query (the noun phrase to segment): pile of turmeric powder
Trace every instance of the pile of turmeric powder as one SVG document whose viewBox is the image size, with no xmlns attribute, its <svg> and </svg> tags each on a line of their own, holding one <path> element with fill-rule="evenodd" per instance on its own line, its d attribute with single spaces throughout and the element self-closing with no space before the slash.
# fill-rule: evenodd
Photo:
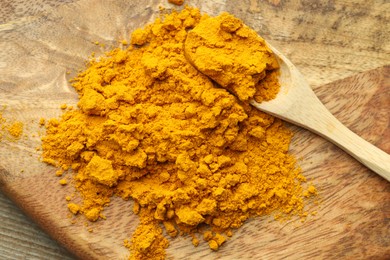
<svg viewBox="0 0 390 260">
<path fill-rule="evenodd" d="M 46 136 L 42 138 L 43 160 L 65 172 L 72 172 L 74 185 L 83 199 L 82 205 L 69 201 L 68 207 L 72 213 L 83 215 L 92 222 L 104 217 L 103 211 L 113 195 L 134 201 L 134 213 L 139 215 L 140 223 L 131 239 L 124 242 L 131 252 L 130 259 L 164 259 L 168 240 L 163 235 L 163 228 L 172 237 L 182 234 L 191 234 L 193 245 L 198 246 L 200 237 L 207 241 L 212 250 L 217 250 L 232 233 L 233 229 L 239 228 L 250 217 L 276 213 L 304 215 L 304 197 L 315 193 L 314 187 L 304 191 L 301 184 L 306 180 L 299 169 L 293 156 L 288 153 L 292 132 L 280 121 L 251 107 L 247 101 L 252 98 L 266 100 L 273 98 L 279 89 L 277 78 L 278 64 L 271 51 L 257 34 L 232 15 L 225 13 L 217 17 L 202 16 L 198 9 L 187 7 L 182 11 L 169 14 L 144 28 L 135 30 L 131 37 L 131 46 L 124 50 L 116 48 L 99 59 L 91 60 L 86 70 L 80 73 L 72 82 L 80 97 L 77 110 L 66 111 L 61 118 L 48 120 Z"/>
</svg>

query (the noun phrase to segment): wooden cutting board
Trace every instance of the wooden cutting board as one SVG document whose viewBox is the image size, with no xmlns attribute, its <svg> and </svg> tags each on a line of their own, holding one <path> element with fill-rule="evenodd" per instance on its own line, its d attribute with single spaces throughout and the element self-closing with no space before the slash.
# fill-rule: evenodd
<svg viewBox="0 0 390 260">
<path fill-rule="evenodd" d="M 3 140 L 0 144 L 0 188 L 6 194 L 53 237 L 82 259 L 125 259 L 129 253 L 123 246 L 123 239 L 130 237 L 138 222 L 137 217 L 131 214 L 131 203 L 116 199 L 105 211 L 108 220 L 89 223 L 82 218 L 74 219 L 67 210 L 65 196 L 74 191 L 71 186 L 60 187 L 54 169 L 39 162 L 39 136 L 43 132 L 38 123 L 39 119 L 57 116 L 61 113 L 59 106 L 64 103 L 75 104 L 78 98 L 67 82 L 82 65 L 92 51 L 101 52 L 106 48 L 94 42 L 115 46 L 116 40 L 123 39 L 129 31 L 144 24 L 158 9 L 158 1 L 146 1 L 142 4 L 125 1 L 76 1 L 61 5 L 56 2 L 25 1 L 22 9 L 12 9 L 6 0 L 0 4 L 2 23 L 0 27 L 0 105 L 7 105 L 2 116 L 12 120 L 19 120 L 25 123 L 25 135 L 17 142 Z M 205 243 L 194 249 L 189 238 L 180 237 L 172 241 L 167 251 L 167 259 L 302 259 L 311 258 L 318 259 L 359 258 L 390 259 L 390 184 L 365 168 L 332 144 L 317 136 L 297 127 L 291 126 L 296 133 L 290 150 L 300 159 L 299 163 L 305 174 L 318 188 L 321 201 L 320 206 L 312 208 L 319 213 L 303 223 L 296 221 L 287 223 L 271 222 L 266 218 L 250 220 L 217 252 L 211 252 Z M 364 138 L 389 153 L 390 149 L 390 66 L 382 66 L 324 86 L 323 83 L 390 62 L 386 49 L 386 34 L 371 44 L 365 43 L 369 39 L 357 37 L 354 43 L 349 42 L 351 35 L 345 28 L 343 18 L 339 21 L 341 5 L 325 5 L 320 1 L 317 7 L 309 3 L 301 6 L 293 1 L 244 2 L 210 1 L 206 5 L 192 0 L 193 5 L 211 14 L 226 10 L 235 14 L 268 37 L 273 44 L 297 63 L 314 87 L 315 91 L 328 108 L 338 119 Z M 335 37 L 323 39 L 314 32 L 315 26 L 310 26 L 311 19 L 320 23 L 324 16 L 321 10 L 333 21 L 329 28 L 335 27 Z M 345 4 L 345 10 L 365 10 L 360 19 L 381 16 L 380 8 L 365 8 L 360 0 L 361 5 Z M 306 29 L 298 26 L 299 36 L 293 36 L 296 32 L 290 26 L 305 23 Z M 327 52 L 319 52 L 324 48 L 330 50 L 329 57 L 320 57 Z M 375 53 L 384 53 L 376 59 Z M 337 46 L 336 40 L 345 42 Z M 334 65 L 325 62 L 339 61 Z M 340 48 L 344 43 L 350 48 Z M 358 33 L 365 30 L 357 27 Z M 343 57 L 334 57 L 337 52 Z M 345 15 L 344 19 L 355 19 Z M 287 39 L 297 39 L 293 43 Z M 307 16 L 301 17 L 303 11 Z M 373 45 L 376 49 L 367 48 Z"/>
</svg>

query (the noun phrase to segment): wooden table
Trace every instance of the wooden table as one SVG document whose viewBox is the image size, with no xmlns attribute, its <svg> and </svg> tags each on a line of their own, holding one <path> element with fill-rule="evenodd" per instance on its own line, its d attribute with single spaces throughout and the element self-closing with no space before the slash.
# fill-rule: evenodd
<svg viewBox="0 0 390 260">
<path fill-rule="evenodd" d="M 217 14 L 221 11 L 227 11 L 239 17 L 281 51 L 294 62 L 315 90 L 322 85 L 362 72 L 390 64 L 390 42 L 389 17 L 390 3 L 386 1 L 352 0 L 346 1 L 335 1 L 321 0 L 317 1 L 279 0 L 255 1 L 257 0 L 234 1 L 225 0 L 203 1 L 187 0 L 188 5 L 200 7 L 211 14 Z M 27 217 L 4 195 L 0 192 L 0 259 L 75 259 L 75 257 L 51 239 L 35 224 Z M 58 9 L 68 5 L 80 6 L 81 11 L 86 5 L 84 0 L 64 1 L 48 0 L 22 1 L 15 3 L 11 0 L 2 0 L 0 6 L 0 92 L 6 84 L 1 77 L 6 68 L 2 67 L 2 59 L 8 50 L 4 47 L 18 33 L 12 33 L 32 21 L 52 18 Z M 113 15 L 109 11 L 115 10 L 117 15 L 111 24 L 102 25 L 102 30 L 108 30 L 101 34 L 104 38 L 97 39 L 92 37 L 91 41 L 95 40 L 112 44 L 126 33 L 143 24 L 125 20 L 138 11 L 140 16 L 149 17 L 153 13 L 157 13 L 159 4 L 171 8 L 176 8 L 163 1 L 137 1 L 121 0 L 115 1 L 91 0 L 93 8 L 101 15 Z M 98 21 L 98 17 L 89 15 L 74 21 L 85 25 Z M 87 59 L 88 50 L 99 52 L 99 47 L 91 43 L 81 54 L 81 58 Z M 113 27 L 118 20 L 126 27 L 119 29 Z M 390 149 L 384 143 L 382 149 Z"/>
</svg>

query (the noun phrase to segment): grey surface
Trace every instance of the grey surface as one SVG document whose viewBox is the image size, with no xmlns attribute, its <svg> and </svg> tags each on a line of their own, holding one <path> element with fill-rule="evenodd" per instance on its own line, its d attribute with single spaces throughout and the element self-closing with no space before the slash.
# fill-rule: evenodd
<svg viewBox="0 0 390 260">
<path fill-rule="evenodd" d="M 55 241 L 53 240 L 30 219 L 10 200 L 2 193 L 0 192 L 0 260 L 31 259 L 55 259 L 72 260 L 76 259 L 75 257 Z"/>
</svg>

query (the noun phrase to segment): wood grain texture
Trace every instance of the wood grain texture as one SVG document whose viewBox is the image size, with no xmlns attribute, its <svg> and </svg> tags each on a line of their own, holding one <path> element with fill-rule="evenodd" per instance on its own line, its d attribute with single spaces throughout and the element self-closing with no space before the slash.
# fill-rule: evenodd
<svg viewBox="0 0 390 260">
<path fill-rule="evenodd" d="M 131 203 L 116 199 L 105 212 L 109 219 L 89 225 L 95 232 L 90 233 L 82 218 L 71 224 L 65 204 L 64 196 L 73 190 L 70 186 L 61 188 L 52 168 L 39 163 L 36 148 L 39 144 L 38 118 L 60 115 L 59 104 L 76 102 L 76 95 L 67 82 L 83 64 L 93 51 L 100 54 L 127 36 L 129 32 L 157 16 L 159 4 L 172 8 L 166 1 L 89 0 L 61 1 L 50 0 L 21 1 L 0 1 L 0 104 L 8 104 L 4 116 L 26 122 L 25 137 L 16 143 L 0 142 L 0 188 L 53 237 L 83 259 L 124 259 L 128 252 L 122 245 L 123 238 L 130 236 L 137 223 L 137 218 L 131 215 Z M 187 0 L 188 4 L 199 7 L 210 14 L 228 11 L 241 18 L 287 56 L 298 67 L 325 105 L 342 122 L 364 138 L 390 153 L 390 129 L 389 114 L 390 100 L 389 71 L 390 55 L 389 14 L 390 4 L 386 1 L 365 1 L 361 0 L 335 1 L 252 0 L 240 1 L 217 0 L 213 1 L 195 1 Z M 317 216 L 303 223 L 270 223 L 265 219 L 248 221 L 218 253 L 212 253 L 204 243 L 194 249 L 187 237 L 173 240 L 168 251 L 168 259 L 268 259 L 297 258 L 334 259 L 386 259 L 390 258 L 389 224 L 390 184 L 369 171 L 339 149 L 321 138 L 297 127 L 290 126 L 297 132 L 291 150 L 301 159 L 300 164 L 306 174 L 318 186 L 322 200 Z M 21 214 L 7 206 L 7 200 L 1 199 L 0 204 L 0 251 L 5 259 L 20 259 L 26 256 L 39 259 L 73 259 L 73 257 L 49 242 L 43 235 L 38 235 L 34 224 L 28 228 L 27 221 Z M 369 71 L 331 84 L 326 84 L 365 71 Z M 92 44 L 96 41 L 105 43 L 106 47 Z"/>
<path fill-rule="evenodd" d="M 0 229 L 0 259 L 4 260 L 25 259 L 58 259 L 71 260 L 76 258 L 69 253 L 69 252 L 53 240 L 36 225 L 31 219 L 26 217 L 22 211 L 11 201 L 2 195 L 0 198 L 0 222 L 1 220 Z"/>
</svg>

